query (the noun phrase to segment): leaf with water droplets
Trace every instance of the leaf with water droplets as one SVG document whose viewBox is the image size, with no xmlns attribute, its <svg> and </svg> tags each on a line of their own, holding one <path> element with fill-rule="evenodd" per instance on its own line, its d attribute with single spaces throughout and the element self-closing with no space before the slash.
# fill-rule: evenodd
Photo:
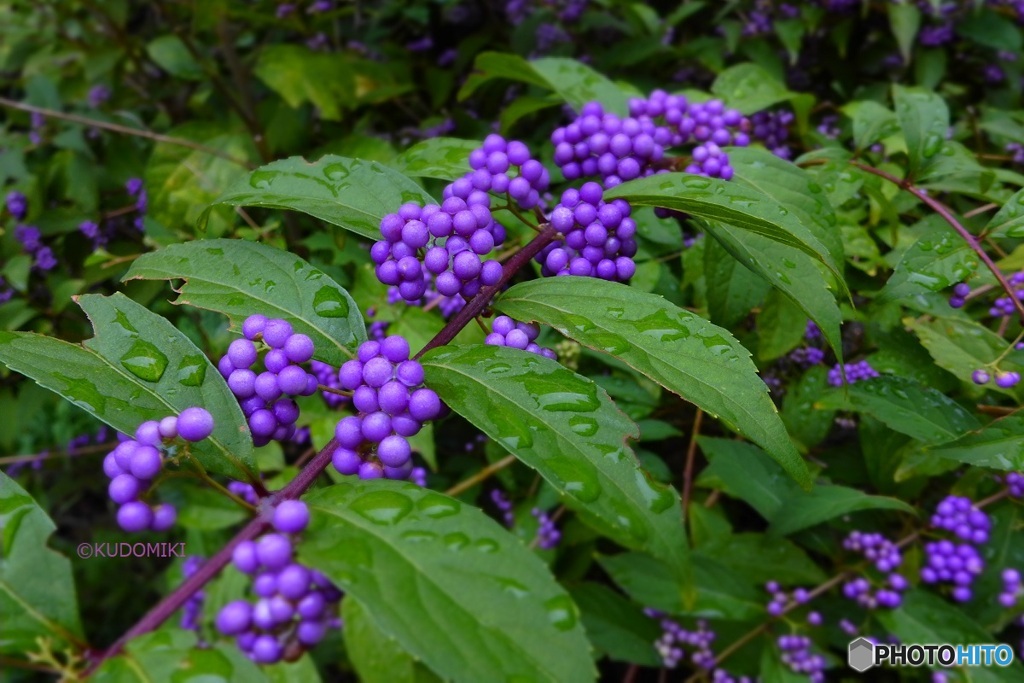
<svg viewBox="0 0 1024 683">
<path fill-rule="evenodd" d="M 985 467 L 1007 471 L 1024 471 L 1024 418 L 1017 416 L 1010 416 L 995 421 L 974 433 L 968 434 L 956 441 L 922 450 L 925 456 L 931 458 L 942 458 L 966 463 L 979 467 Z"/>
<path fill-rule="evenodd" d="M 641 292 L 622 284 L 595 279 L 569 276 L 536 280 L 518 284 L 503 294 L 495 303 L 495 307 L 518 320 L 541 322 L 587 346 L 614 356 L 661 385 L 695 404 L 729 427 L 764 447 L 801 484 L 808 485 L 811 477 L 791 440 L 747 350 L 727 331 L 657 295 Z"/>
<path fill-rule="evenodd" d="M 539 558 L 510 533 L 475 507 L 410 483 L 386 481 L 351 481 L 317 490 L 305 498 L 313 517 L 299 550 L 300 561 L 325 573 L 342 589 L 361 603 L 377 628 L 444 679 L 472 683 L 488 680 L 524 680 L 563 683 L 593 681 L 597 676 L 575 604 Z"/>
<path fill-rule="evenodd" d="M 939 95 L 922 88 L 893 85 L 893 96 L 896 115 L 906 141 L 910 175 L 914 175 L 933 157 L 939 152 L 943 145 L 949 125 L 949 111 L 945 101 Z"/>
<path fill-rule="evenodd" d="M 830 278 L 816 262 L 801 251 L 756 234 L 712 221 L 706 223 L 707 233 L 722 245 L 736 260 L 768 282 L 804 311 L 808 318 L 815 322 L 834 351 L 841 353 L 840 325 L 842 316 L 834 295 L 830 289 Z"/>
<path fill-rule="evenodd" d="M 66 557 L 47 547 L 47 540 L 57 526 L 17 482 L 0 471 L 0 546 L 4 552 L 0 566 L 0 653 L 23 657 L 25 653 L 37 650 L 37 638 L 44 637 L 52 639 L 54 645 L 62 648 L 81 643 L 82 628 L 78 612 L 74 579 L 70 562 Z"/>
<path fill-rule="evenodd" d="M 829 391 L 818 400 L 819 406 L 828 409 L 850 410 L 875 417 L 896 431 L 928 443 L 940 443 L 955 440 L 969 430 L 978 428 L 980 424 L 976 418 L 962 406 L 938 391 L 907 378 L 885 375 Z"/>
<path fill-rule="evenodd" d="M 94 326 L 95 336 L 79 345 L 40 335 L 21 332 L 0 332 L 0 362 L 57 393 L 123 433 L 133 434 L 141 422 L 179 414 L 185 407 L 203 406 L 217 418 L 213 436 L 190 446 L 191 452 L 207 470 L 240 479 L 254 478 L 256 470 L 252 444 L 241 409 L 217 369 L 189 339 L 165 319 L 119 293 L 112 296 L 84 295 L 76 299 Z"/>
<path fill-rule="evenodd" d="M 422 358 L 427 384 L 438 392 L 444 402 L 541 475 L 565 496 L 566 505 L 578 511 L 586 521 L 626 547 L 645 550 L 664 559 L 682 578 L 686 568 L 686 545 L 677 493 L 672 488 L 655 482 L 642 468 L 625 439 L 639 437 L 635 424 L 619 411 L 606 392 L 591 381 L 549 359 L 512 348 L 477 345 L 434 349 Z"/>
<path fill-rule="evenodd" d="M 813 229 L 805 224 L 803 211 L 792 211 L 770 195 L 757 189 L 734 182 L 683 173 L 657 174 L 623 183 L 605 192 L 604 199 L 622 198 L 637 206 L 652 206 L 677 210 L 699 218 L 721 222 L 800 250 L 826 265 L 839 282 L 843 282 L 839 264 L 829 248 L 818 236 L 819 228 Z"/>
<path fill-rule="evenodd" d="M 370 239 L 380 239 L 379 225 L 382 216 L 396 211 L 403 202 L 414 202 L 424 205 L 435 201 L 419 185 L 397 171 L 378 162 L 328 155 L 311 164 L 299 156 L 275 161 L 256 170 L 230 187 L 213 202 L 200 217 L 199 226 L 204 226 L 211 208 L 219 205 L 242 206 L 296 210 Z"/>
<path fill-rule="evenodd" d="M 899 131 L 899 124 L 894 113 L 882 104 L 871 100 L 849 102 L 840 109 L 852 121 L 855 146 L 859 150 L 863 150 Z"/>
<path fill-rule="evenodd" d="M 296 255 L 263 244 L 243 240 L 200 240 L 174 245 L 140 256 L 134 263 L 122 280 L 143 279 L 185 280 L 175 302 L 224 313 L 238 329 L 246 317 L 257 313 L 288 320 L 296 331 L 308 335 L 314 342 L 316 359 L 338 366 L 353 355 L 347 348 L 366 339 L 365 327 L 360 310 L 347 291 L 327 275 Z"/>
<path fill-rule="evenodd" d="M 1024 237 L 1024 188 L 1014 194 L 1004 202 L 1002 206 L 985 227 L 984 231 L 990 238 L 1017 238 Z"/>
<path fill-rule="evenodd" d="M 974 251 L 952 231 L 940 216 L 932 215 L 920 222 L 922 231 L 918 240 L 905 251 L 879 296 L 880 300 L 898 300 L 913 297 L 926 292 L 938 292 L 970 278 L 978 268 L 979 260 Z"/>
<path fill-rule="evenodd" d="M 972 373 L 977 369 L 997 365 L 1001 370 L 1024 373 L 1024 365 L 1020 360 L 1020 354 L 1013 352 L 1005 356 L 1008 341 L 985 326 L 971 320 L 952 317 L 935 317 L 931 319 L 905 318 L 904 323 L 919 339 L 937 365 L 953 374 L 964 382 L 972 382 Z M 1006 389 L 999 387 L 994 381 L 985 386 L 988 390 L 1019 398 L 1024 397 L 1024 384 Z"/>
<path fill-rule="evenodd" d="M 411 177 L 424 177 L 445 180 L 454 180 L 467 174 L 471 170 L 468 161 L 469 154 L 482 145 L 482 141 L 477 141 L 443 137 L 422 140 L 408 149 L 392 162 L 397 171 Z"/>
</svg>

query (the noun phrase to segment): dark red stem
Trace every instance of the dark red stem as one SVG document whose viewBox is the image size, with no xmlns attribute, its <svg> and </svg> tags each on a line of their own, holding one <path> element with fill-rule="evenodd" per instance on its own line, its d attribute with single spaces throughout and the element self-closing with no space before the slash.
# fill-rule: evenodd
<svg viewBox="0 0 1024 683">
<path fill-rule="evenodd" d="M 513 276 L 557 236 L 557 230 L 549 224 L 544 224 L 542 230 L 530 242 L 517 252 L 504 264 L 502 277 L 495 285 L 483 287 L 449 322 L 446 326 L 415 355 L 413 359 L 418 359 L 429 350 L 450 343 L 464 327 L 485 309 L 495 295 L 510 281 Z"/>
<path fill-rule="evenodd" d="M 864 171 L 882 178 L 911 193 L 941 216 L 961 237 L 978 256 L 992 273 L 1013 303 L 1023 322 L 1024 320 L 1024 305 L 1015 294 L 1015 291 L 1002 272 L 982 247 L 975 236 L 971 233 L 956 219 L 951 210 L 941 202 L 931 197 L 923 190 L 917 187 L 910 181 L 899 178 L 887 172 L 853 160 L 852 164 Z"/>
</svg>

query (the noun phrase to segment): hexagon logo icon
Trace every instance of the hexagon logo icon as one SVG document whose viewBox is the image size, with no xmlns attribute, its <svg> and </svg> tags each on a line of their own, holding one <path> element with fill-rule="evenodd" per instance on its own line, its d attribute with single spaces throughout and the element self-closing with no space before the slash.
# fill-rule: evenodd
<svg viewBox="0 0 1024 683">
<path fill-rule="evenodd" d="M 857 672 L 863 672 L 874 666 L 874 646 L 870 641 L 865 638 L 861 637 L 849 643 L 848 658 L 848 665 Z"/>
</svg>

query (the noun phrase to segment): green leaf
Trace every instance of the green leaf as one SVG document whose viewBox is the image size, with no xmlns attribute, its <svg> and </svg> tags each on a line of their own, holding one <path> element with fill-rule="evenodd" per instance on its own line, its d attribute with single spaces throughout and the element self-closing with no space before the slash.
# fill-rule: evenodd
<svg viewBox="0 0 1024 683">
<path fill-rule="evenodd" d="M 231 186 L 212 202 L 199 219 L 200 227 L 204 226 L 212 207 L 222 205 L 287 209 L 299 211 L 372 240 L 380 239 L 379 225 L 382 217 L 397 210 L 402 203 L 413 202 L 425 205 L 435 201 L 414 182 L 399 172 L 377 162 L 327 155 L 312 164 L 297 156 L 276 161 L 259 168 Z"/>
<path fill-rule="evenodd" d="M 353 665 L 361 683 L 423 683 L 439 680 L 401 648 L 397 641 L 380 631 L 369 615 L 365 606 L 351 596 L 342 601 L 341 616 L 344 624 L 343 633 L 348 656 Z"/>
<path fill-rule="evenodd" d="M 640 604 L 675 614 L 740 620 L 756 618 L 764 614 L 762 595 L 738 575 L 720 562 L 695 551 L 693 555 L 695 561 L 693 590 L 697 599 L 692 605 L 685 602 L 679 589 L 674 583 L 670 569 L 653 557 L 638 553 L 630 553 L 598 558 L 599 563 L 618 585 Z"/>
<path fill-rule="evenodd" d="M 978 257 L 963 240 L 953 233 L 941 218 L 923 220 L 925 230 L 919 239 L 905 251 L 879 296 L 880 300 L 898 300 L 913 297 L 925 292 L 937 292 L 968 279 L 977 269 L 979 264 Z"/>
<path fill-rule="evenodd" d="M 1024 190 L 1019 190 L 1006 201 L 985 227 L 984 233 L 993 238 L 1015 238 L 1024 237 Z"/>
<path fill-rule="evenodd" d="M 258 243 L 231 239 L 194 241 L 170 246 L 137 258 L 123 279 L 185 280 L 174 303 L 189 305 L 226 314 L 238 330 L 247 316 L 258 313 L 288 320 L 296 331 L 306 334 L 314 341 L 317 359 L 337 366 L 353 356 L 347 348 L 367 339 L 360 310 L 348 293 L 328 276 L 294 254 Z"/>
<path fill-rule="evenodd" d="M 842 264 L 845 258 L 842 238 L 833 207 L 822 187 L 810 173 L 792 163 L 778 157 L 765 149 L 757 147 L 729 148 L 728 153 L 735 170 L 733 181 L 751 188 L 777 201 L 786 209 L 794 213 L 799 221 L 810 230 L 819 241 L 826 246 L 833 262 Z"/>
<path fill-rule="evenodd" d="M 715 323 L 727 328 L 731 328 L 749 315 L 752 308 L 761 304 L 771 289 L 770 283 L 762 277 L 744 265 L 726 249 L 718 239 L 705 240 L 704 257 L 704 270 L 707 286 L 707 304 L 709 316 Z"/>
<path fill-rule="evenodd" d="M 1024 418 L 1017 416 L 1009 416 L 993 422 L 973 434 L 969 434 L 956 441 L 927 449 L 926 454 L 930 457 L 939 457 L 966 463 L 976 466 L 1008 471 L 1024 471 Z"/>
<path fill-rule="evenodd" d="M 207 680 L 228 683 L 266 683 L 268 679 L 257 665 L 247 658 L 234 643 L 223 643 L 198 647 L 197 637 L 194 632 L 181 629 L 165 629 L 139 636 L 128 643 L 124 652 L 105 661 L 90 679 L 100 683 L 152 683 L 156 681 L 192 681 Z"/>
<path fill-rule="evenodd" d="M 174 35 L 164 35 L 149 42 L 146 46 L 146 51 L 150 58 L 159 66 L 173 76 L 187 80 L 201 80 L 204 72 L 180 38 Z"/>
<path fill-rule="evenodd" d="M 950 604 L 938 596 L 920 589 L 914 589 L 904 594 L 901 607 L 893 610 L 878 610 L 877 617 L 886 630 L 904 643 L 946 643 L 959 644 L 990 643 L 995 639 L 985 628 L 973 621 L 961 610 Z M 1009 667 L 973 667 L 969 669 L 971 683 L 1007 683 L 1024 680 L 1024 669 L 1018 661 L 1014 661 Z"/>
<path fill-rule="evenodd" d="M 756 533 L 742 533 L 713 539 L 700 548 L 700 552 L 730 569 L 753 585 L 759 585 L 767 574 L 784 585 L 805 584 L 818 584 L 829 578 L 798 546 L 787 539 Z"/>
<path fill-rule="evenodd" d="M 974 415 L 941 392 L 906 378 L 893 376 L 883 376 L 854 383 L 823 395 L 818 403 L 825 408 L 851 410 L 874 417 L 896 431 L 928 443 L 939 443 L 958 439 L 964 432 L 977 428 L 980 424 Z"/>
<path fill-rule="evenodd" d="M 794 349 L 803 341 L 807 318 L 805 313 L 778 290 L 772 291 L 757 317 L 758 344 L 757 349 L 758 360 L 770 361 L 781 357 Z"/>
<path fill-rule="evenodd" d="M 528 61 L 516 55 L 496 52 L 484 52 L 478 55 L 474 63 L 474 73 L 468 78 L 458 94 L 459 100 L 465 100 L 482 85 L 494 79 L 508 79 L 533 85 L 555 92 L 578 111 L 589 101 L 599 101 L 607 111 L 624 116 L 628 111 L 626 94 L 612 82 L 588 66 L 576 60 L 558 57 L 550 57 Z"/>
<path fill-rule="evenodd" d="M 319 109 L 321 117 L 330 121 L 340 120 L 343 108 L 351 107 L 356 95 L 356 85 L 355 76 L 350 66 L 339 53 L 313 51 L 302 45 L 273 44 L 261 49 L 252 72 L 272 90 L 281 96 L 288 105 L 294 109 L 309 101 Z"/>
<path fill-rule="evenodd" d="M 1003 358 L 1007 344 L 1005 339 L 988 328 L 973 321 L 955 318 L 936 318 L 928 320 L 908 318 L 903 323 L 916 334 L 937 365 L 947 370 L 965 382 L 972 382 L 971 375 L 976 369 L 990 366 L 998 361 L 999 368 L 1005 371 L 1024 372 L 1024 365 L 1012 360 L 1013 355 Z M 1020 388 L 1002 389 L 993 382 L 988 385 L 989 390 L 1016 397 Z"/>
<path fill-rule="evenodd" d="M 95 336 L 79 345 L 31 333 L 0 332 L 0 362 L 69 400 L 124 434 L 133 434 L 141 422 L 178 414 L 187 407 L 202 406 L 218 417 L 212 436 L 188 447 L 207 470 L 240 479 L 254 479 L 256 470 L 251 438 L 238 402 L 212 363 L 188 338 L 165 319 L 119 293 L 111 296 L 84 295 L 76 299 L 94 326 Z"/>
<path fill-rule="evenodd" d="M 628 97 L 622 90 L 603 75 L 577 60 L 560 57 L 545 57 L 529 62 L 534 71 L 548 82 L 553 90 L 578 112 L 587 102 L 599 101 L 606 111 L 625 116 L 628 111 Z"/>
<path fill-rule="evenodd" d="M 747 115 L 760 111 L 778 103 L 792 98 L 795 94 L 769 72 L 757 64 L 744 63 L 727 68 L 719 74 L 711 87 L 711 92 L 716 96 L 722 98 L 729 107 L 735 108 Z"/>
<path fill-rule="evenodd" d="M 358 481 L 316 490 L 305 498 L 313 517 L 299 550 L 300 562 L 318 569 L 364 605 L 380 631 L 397 640 L 403 650 L 422 660 L 442 678 L 472 683 L 492 679 L 567 682 L 595 681 L 595 672 L 577 608 L 537 556 L 483 512 L 444 495 L 411 484 L 386 481 Z"/>
<path fill-rule="evenodd" d="M 790 385 L 783 401 L 781 416 L 790 434 L 807 449 L 811 448 L 822 442 L 829 435 L 836 411 L 821 409 L 814 402 L 827 388 L 827 370 L 823 367 L 819 366 L 808 369 L 797 382 Z"/>
<path fill-rule="evenodd" d="M 410 177 L 424 177 L 445 180 L 455 180 L 470 172 L 468 158 L 471 152 L 480 147 L 482 143 L 478 141 L 441 137 L 424 140 L 412 146 L 399 156 L 392 164 L 400 173 Z"/>
<path fill-rule="evenodd" d="M 701 437 L 699 441 L 702 450 L 711 463 L 700 477 L 701 482 L 707 484 L 714 482 L 721 485 L 723 491 L 748 503 L 770 522 L 769 533 L 787 535 L 851 512 L 870 509 L 891 509 L 914 513 L 914 508 L 896 499 L 865 494 L 855 489 L 834 485 L 817 485 L 809 492 L 799 490 L 761 450 L 749 444 L 722 439 Z"/>
<path fill-rule="evenodd" d="M 43 636 L 52 639 L 57 649 L 73 645 L 82 646 L 82 629 L 78 612 L 74 577 L 69 559 L 47 547 L 47 540 L 57 527 L 26 491 L 4 473 L 0 471 L 0 615 L 0 653 L 22 657 L 38 649 L 36 639 Z"/>
<path fill-rule="evenodd" d="M 795 248 L 824 263 L 834 274 L 840 272 L 836 261 L 814 230 L 803 222 L 800 216 L 786 208 L 772 197 L 734 182 L 682 173 L 667 173 L 654 175 L 621 184 L 604 193 L 605 199 L 624 198 L 634 205 L 659 207 L 673 209 L 701 218 L 722 222 Z"/>
<path fill-rule="evenodd" d="M 899 130 L 899 123 L 894 113 L 886 107 L 874 101 L 867 100 L 851 102 L 841 107 L 841 111 L 852 120 L 854 141 L 857 150 L 867 149 L 877 142 L 893 135 Z"/>
<path fill-rule="evenodd" d="M 949 125 L 949 112 L 945 101 L 937 95 L 925 89 L 893 85 L 893 96 L 896 115 L 906 141 L 910 172 L 913 176 L 930 159 L 941 151 Z"/>
<path fill-rule="evenodd" d="M 793 499 L 772 517 L 768 532 L 782 535 L 786 535 L 856 511 L 867 510 L 895 510 L 912 514 L 916 514 L 915 508 L 895 498 L 865 494 L 857 489 L 833 485 L 819 485 L 809 493 Z"/>
<path fill-rule="evenodd" d="M 978 44 L 997 50 L 1002 50 L 1018 52 L 1024 47 L 1024 42 L 1019 27 L 1011 20 L 986 7 L 979 12 L 970 13 L 962 20 L 956 22 L 956 31 L 958 35 L 968 38 Z"/>
<path fill-rule="evenodd" d="M 566 504 L 609 537 L 628 548 L 645 549 L 662 558 L 681 574 L 685 571 L 687 547 L 678 497 L 673 488 L 653 481 L 640 465 L 625 439 L 639 437 L 637 426 L 618 410 L 605 391 L 587 379 L 546 358 L 506 347 L 474 345 L 434 349 L 422 358 L 427 383 L 436 390 L 444 402 L 511 453 L 538 472 L 565 497 Z"/>
<path fill-rule="evenodd" d="M 811 481 L 806 467 L 793 445 L 746 349 L 728 332 L 656 295 L 637 291 L 623 284 L 571 276 L 530 281 L 516 285 L 499 298 L 494 306 L 516 319 L 544 323 L 586 346 L 612 355 L 661 385 L 695 404 L 731 428 L 763 446 L 801 484 Z"/>
<path fill-rule="evenodd" d="M 890 24 L 904 63 L 910 64 L 914 44 L 921 22 L 921 12 L 915 5 L 909 3 L 889 4 L 888 9 Z"/>
<path fill-rule="evenodd" d="M 710 221 L 705 225 L 711 237 L 744 266 L 783 293 L 823 330 L 826 339 L 834 349 L 841 349 L 840 326 L 842 317 L 827 274 L 814 260 L 801 251 L 759 235 L 726 225 Z"/>
<path fill-rule="evenodd" d="M 662 635 L 657 621 L 645 615 L 640 607 L 630 602 L 618 593 L 601 584 L 590 582 L 585 582 L 572 588 L 569 592 L 581 611 L 583 623 L 588 637 L 598 651 L 613 661 L 625 662 L 654 667 L 661 666 L 661 659 L 654 648 L 654 642 Z"/>
</svg>

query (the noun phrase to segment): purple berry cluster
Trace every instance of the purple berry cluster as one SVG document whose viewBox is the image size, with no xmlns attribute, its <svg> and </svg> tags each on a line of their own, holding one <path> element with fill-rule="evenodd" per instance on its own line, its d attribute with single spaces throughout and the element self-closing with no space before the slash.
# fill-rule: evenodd
<svg viewBox="0 0 1024 683">
<path fill-rule="evenodd" d="M 931 519 L 932 526 L 952 533 L 960 539 L 976 545 L 982 545 L 988 542 L 991 529 L 991 523 L 987 514 L 973 505 L 972 501 L 966 497 L 951 495 L 944 499 L 937 505 L 936 510 Z"/>
<path fill-rule="evenodd" d="M 967 543 L 955 544 L 948 539 L 925 543 L 925 564 L 920 571 L 921 581 L 929 584 L 945 582 L 953 584 L 952 597 L 959 602 L 967 602 L 972 598 L 971 586 L 976 577 L 982 573 L 984 566 L 983 558 L 974 547 Z"/>
<path fill-rule="evenodd" d="M 541 194 L 547 190 L 550 184 L 549 173 L 542 163 L 532 157 L 528 147 L 521 141 L 508 141 L 498 134 L 490 134 L 485 139 L 482 146 L 469 154 L 469 164 L 472 170 L 465 178 L 471 182 L 474 189 L 481 191 L 507 195 L 524 209 L 531 209 L 539 205 Z"/>
<path fill-rule="evenodd" d="M 719 148 L 726 146 L 747 146 L 750 142 L 751 122 L 737 110 L 727 108 L 721 100 L 714 99 L 703 102 L 691 102 L 683 95 L 670 95 L 661 90 L 656 90 L 646 99 L 632 99 L 629 104 L 630 112 L 633 116 L 661 119 L 671 134 L 668 146 L 679 147 L 689 144 L 695 145 L 691 153 L 693 162 L 685 171 L 730 180 L 734 173 L 727 156 Z"/>
<path fill-rule="evenodd" d="M 300 364 L 310 361 L 314 352 L 314 344 L 307 335 L 294 332 L 290 323 L 281 319 L 270 319 L 258 314 L 247 317 L 242 328 L 244 338 L 233 341 L 218 366 L 232 392 L 238 399 L 248 422 L 256 446 L 266 445 L 272 440 L 287 441 L 295 432 L 300 409 L 292 397 L 313 395 L 318 389 L 317 377 L 304 369 Z M 261 340 L 268 349 L 262 361 L 264 370 L 258 374 L 252 369 L 258 362 L 259 352 L 257 345 Z"/>
<path fill-rule="evenodd" d="M 789 360 L 797 365 L 806 368 L 818 365 L 824 362 L 825 356 L 824 350 L 813 346 L 797 348 L 789 354 Z"/>
<path fill-rule="evenodd" d="M 259 497 L 256 492 L 254 487 L 250 484 L 239 481 L 230 481 L 227 486 L 227 490 L 250 505 L 255 506 L 259 504 Z"/>
<path fill-rule="evenodd" d="M 846 378 L 845 383 L 853 384 L 853 383 L 870 379 L 880 376 L 878 372 L 873 368 L 867 360 L 863 360 L 853 363 L 849 363 L 845 365 Z M 829 370 L 827 378 L 829 385 L 836 387 L 843 386 L 844 382 L 843 375 L 843 365 L 837 364 Z"/>
<path fill-rule="evenodd" d="M 310 368 L 319 385 L 328 389 L 338 391 L 342 390 L 338 376 L 338 369 L 328 364 L 313 359 L 310 364 Z M 321 391 L 322 398 L 327 405 L 332 408 L 336 408 L 350 401 L 350 397 L 344 394 L 334 393 L 334 391 Z"/>
<path fill-rule="evenodd" d="M 544 348 L 535 343 L 540 331 L 539 326 L 531 323 L 518 322 L 507 316 L 497 316 L 492 323 L 492 331 L 485 339 L 484 344 L 510 347 L 541 355 L 551 359 L 556 359 L 557 355 L 552 349 Z"/>
<path fill-rule="evenodd" d="M 1024 497 L 1024 473 L 1016 472 L 1009 472 L 1005 477 L 1004 481 L 1009 495 L 1014 498 L 1019 498 Z"/>
<path fill-rule="evenodd" d="M 998 597 L 998 601 L 1001 606 L 1008 609 L 1012 608 L 1016 605 L 1021 592 L 1021 575 L 1018 570 L 1011 568 L 1006 568 L 1001 573 L 1002 589 Z"/>
<path fill-rule="evenodd" d="M 901 594 L 909 587 L 908 579 L 895 571 L 902 564 L 902 555 L 896 545 L 881 534 L 852 531 L 842 544 L 844 548 L 862 555 L 871 562 L 876 570 L 885 576 L 883 583 L 877 590 L 873 590 L 873 582 L 865 576 L 858 576 L 844 583 L 842 590 L 844 596 L 868 610 L 879 608 L 892 609 L 899 607 L 902 602 Z"/>
<path fill-rule="evenodd" d="M 767 592 L 771 594 L 771 599 L 766 606 L 766 610 L 769 615 L 775 617 L 781 616 L 785 610 L 787 605 L 791 601 L 797 604 L 805 604 L 810 598 L 808 591 L 805 588 L 799 587 L 793 590 L 791 594 L 787 594 L 776 581 L 768 581 L 764 587 Z"/>
<path fill-rule="evenodd" d="M 190 596 L 182 608 L 180 623 L 181 628 L 199 633 L 202 609 L 205 598 L 205 590 L 198 590 Z M 183 577 L 187 579 L 197 572 L 204 562 L 204 558 L 197 556 L 188 556 L 182 564 Z"/>
<path fill-rule="evenodd" d="M 427 293 L 429 275 L 434 277 L 433 283 L 439 293 L 450 298 L 461 294 L 466 300 L 475 295 L 481 287 L 495 285 L 501 279 L 502 267 L 497 260 L 481 260 L 505 239 L 505 229 L 492 218 L 487 193 L 474 188 L 468 179 L 462 178 L 468 186 L 466 193 L 469 201 L 456 195 L 452 189 L 459 181 L 448 186 L 445 199 L 441 205 L 430 204 L 424 207 L 411 203 L 404 204 L 397 213 L 387 215 L 381 220 L 380 229 L 384 239 L 375 243 L 370 251 L 377 277 L 382 283 L 397 287 L 402 298 L 409 303 L 417 303 Z"/>
<path fill-rule="evenodd" d="M 140 232 L 144 230 L 144 219 L 148 206 L 148 196 L 141 178 L 131 178 L 125 184 L 125 188 L 129 196 L 135 200 L 135 209 L 138 215 L 134 218 L 134 227 Z"/>
<path fill-rule="evenodd" d="M 530 513 L 538 520 L 537 541 L 537 545 L 540 549 L 547 550 L 557 547 L 561 539 L 561 533 L 554 522 L 545 511 L 539 508 L 533 508 Z"/>
<path fill-rule="evenodd" d="M 108 493 L 113 502 L 120 505 L 116 516 L 119 527 L 128 532 L 153 531 L 166 531 L 176 522 L 176 509 L 167 503 L 152 506 L 140 500 L 162 468 L 164 460 L 162 451 L 178 438 L 191 442 L 198 442 L 210 436 L 214 427 L 214 419 L 208 411 L 199 407 L 189 407 L 179 415 L 143 422 L 137 429 L 133 439 L 122 440 L 103 460 L 103 470 L 110 480 Z"/>
<path fill-rule="evenodd" d="M 999 388 L 1008 389 L 1014 387 L 1020 382 L 1021 378 L 1020 372 L 1012 371 L 995 371 L 995 383 Z M 978 385 L 984 385 L 988 383 L 992 380 L 992 376 L 986 369 L 978 368 L 972 374 L 972 381 Z"/>
<path fill-rule="evenodd" d="M 491 500 L 501 514 L 504 525 L 510 529 L 514 525 L 514 521 L 513 504 L 505 494 L 499 489 L 493 489 L 490 493 Z"/>
<path fill-rule="evenodd" d="M 51 248 L 43 243 L 41 232 L 37 227 L 28 225 L 17 225 L 14 230 L 15 239 L 21 243 L 24 252 L 33 257 L 33 269 L 39 272 L 47 272 L 53 270 L 57 265 L 57 260 Z"/>
<path fill-rule="evenodd" d="M 959 602 L 969 601 L 972 596 L 971 585 L 984 568 L 983 558 L 975 547 L 986 544 L 990 538 L 991 524 L 989 517 L 966 497 L 951 495 L 940 501 L 931 519 L 933 527 L 949 532 L 965 543 L 958 543 L 945 539 L 925 544 L 925 565 L 921 570 L 921 579 L 926 583 L 948 582 L 953 584 L 952 597 Z"/>
<path fill-rule="evenodd" d="M 427 288 L 420 299 L 413 301 L 406 301 L 402 296 L 398 287 L 389 287 L 387 295 L 387 302 L 392 305 L 396 304 L 402 301 L 410 305 L 422 307 L 426 310 L 436 307 L 444 319 L 448 319 L 460 311 L 465 305 L 466 301 L 460 293 L 453 296 L 446 296 L 437 291 L 434 276 L 424 268 L 425 276 L 427 280 Z M 379 341 L 384 336 L 384 328 L 378 332 L 368 328 L 368 336 Z M 370 327 L 386 328 L 389 323 L 381 321 L 372 322 Z"/>
<path fill-rule="evenodd" d="M 637 270 L 632 258 L 637 253 L 636 224 L 630 216 L 631 208 L 625 200 L 617 199 L 605 203 L 602 188 L 597 182 L 587 182 L 578 190 L 570 188 L 563 192 L 560 203 L 550 212 L 549 221 L 562 235 L 562 239 L 553 242 L 538 254 L 537 259 L 541 264 L 543 276 L 572 275 L 627 282 Z"/>
<path fill-rule="evenodd" d="M 218 614 L 214 623 L 221 634 L 235 637 L 239 647 L 250 659 L 261 664 L 272 664 L 283 660 L 292 661 L 321 641 L 329 628 L 338 628 L 337 605 L 343 594 L 322 574 L 294 561 L 293 536 L 302 533 L 308 525 L 310 514 L 306 505 L 300 501 L 287 500 L 278 504 L 273 513 L 272 523 L 275 533 L 269 533 L 254 541 L 243 541 L 234 548 L 232 560 L 238 570 L 253 577 L 252 590 L 258 598 L 255 603 L 239 600 L 226 604 Z"/>
<path fill-rule="evenodd" d="M 655 643 L 655 647 L 661 657 L 665 668 L 673 669 L 679 666 L 686 654 L 685 645 L 689 648 L 692 665 L 709 671 L 715 665 L 715 656 L 711 646 L 716 637 L 715 632 L 707 628 L 706 622 L 702 620 L 697 621 L 697 629 L 692 631 L 686 629 L 676 621 L 667 617 L 663 612 L 648 607 L 643 611 L 648 617 L 659 620 L 663 635 Z"/>
<path fill-rule="evenodd" d="M 409 359 L 409 343 L 402 337 L 394 334 L 379 342 L 370 340 L 361 344 L 356 358 L 345 363 L 338 372 L 341 388 L 353 392 L 352 403 L 359 414 L 343 418 L 336 426 L 335 436 L 340 446 L 333 455 L 333 465 L 342 475 L 357 475 L 363 479 L 387 478 L 392 479 L 408 479 L 412 470 L 411 447 L 407 439 L 420 431 L 422 423 L 439 417 L 442 411 L 441 401 L 434 391 L 423 386 L 424 372 L 419 362 Z"/>
<path fill-rule="evenodd" d="M 1016 312 L 1014 299 L 1012 299 L 1008 296 L 1003 296 L 995 299 L 989 310 L 989 314 L 993 317 L 1006 317 L 1013 316 Z M 1020 271 L 1009 276 L 1007 280 L 1012 287 L 1020 287 L 1024 286 L 1024 271 Z M 1024 289 L 1016 289 L 1014 292 L 1014 298 L 1018 300 L 1024 298 Z M 956 296 L 956 287 L 966 283 L 961 283 L 954 287 L 954 296 Z M 951 296 L 950 305 L 952 306 L 954 302 Z"/>
<path fill-rule="evenodd" d="M 964 282 L 956 284 L 953 288 L 953 292 L 949 299 L 949 305 L 953 308 L 960 308 L 964 306 L 966 299 L 971 293 L 971 286 Z"/>
<path fill-rule="evenodd" d="M 792 156 L 792 151 L 786 143 L 789 137 L 789 126 L 795 121 L 795 115 L 789 110 L 769 111 L 765 110 L 754 114 L 750 117 L 751 129 L 751 134 L 754 139 L 762 142 L 768 150 L 780 158 L 789 160 Z"/>
<path fill-rule="evenodd" d="M 811 683 L 823 683 L 825 679 L 824 670 L 826 666 L 825 658 L 819 654 L 813 653 L 811 639 L 806 636 L 794 634 L 780 635 L 776 641 L 781 653 L 781 661 L 794 673 L 806 675 Z"/>
<path fill-rule="evenodd" d="M 551 134 L 551 141 L 554 146 L 554 161 L 568 181 L 595 176 L 601 177 L 603 186 L 610 188 L 623 182 L 655 173 L 655 165 L 663 159 L 665 149 L 672 141 L 672 133 L 667 127 L 657 125 L 651 115 L 647 115 L 648 100 L 637 99 L 630 102 L 631 116 L 625 118 L 605 111 L 600 102 L 589 102 L 583 106 L 578 117 L 566 126 L 558 128 Z M 658 110 L 658 103 L 652 106 Z"/>
</svg>

